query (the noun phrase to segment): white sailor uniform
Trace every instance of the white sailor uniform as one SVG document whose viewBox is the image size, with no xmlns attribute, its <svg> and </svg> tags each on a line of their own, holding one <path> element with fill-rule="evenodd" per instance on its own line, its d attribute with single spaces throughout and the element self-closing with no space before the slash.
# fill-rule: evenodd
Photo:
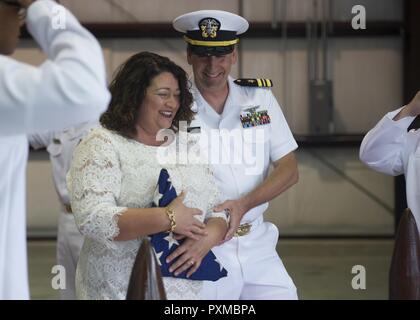
<svg viewBox="0 0 420 320">
<path fill-rule="evenodd" d="M 199 113 L 190 127 L 200 127 L 202 139 L 202 152 L 208 155 L 213 168 L 218 188 L 221 192 L 223 200 L 240 198 L 254 189 L 266 178 L 270 163 L 279 159 L 296 149 L 297 145 L 280 108 L 270 89 L 240 86 L 234 83 L 232 78 L 229 78 L 229 93 L 222 115 L 217 114 L 201 95 L 197 88 L 193 87 L 195 102 L 194 109 Z M 228 276 L 213 284 L 217 287 L 217 299 L 297 299 L 296 287 L 275 250 L 279 233 L 276 225 L 263 221 L 263 214 L 268 207 L 268 202 L 247 211 L 240 224 L 248 223 L 252 225 L 248 234 L 235 237 L 222 245 L 212 248 L 218 259 L 228 271 Z M 214 139 L 218 131 L 221 139 Z M 261 115 L 268 115 L 265 120 L 261 120 Z M 220 157 L 215 156 L 220 149 Z M 252 118 L 256 113 L 259 119 Z M 245 117 L 252 120 L 246 122 Z"/>
<path fill-rule="evenodd" d="M 94 37 L 85 29 L 67 9 L 50 0 L 38 0 L 28 7 L 26 21 L 28 30 L 49 58 L 39 68 L 15 60 L 7 56 L 0 55 L 0 223 L 0 299 L 29 299 L 27 267 L 26 240 L 25 191 L 26 165 L 28 150 L 27 134 L 49 130 L 58 130 L 81 122 L 95 119 L 106 107 L 110 97 L 106 84 L 105 67 L 100 46 Z M 51 27 L 52 11 L 61 11 L 66 22 L 66 29 Z"/>
<path fill-rule="evenodd" d="M 65 289 L 60 289 L 60 297 L 64 300 L 75 300 L 75 276 L 78 258 L 83 242 L 83 237 L 77 228 L 74 217 L 71 210 L 70 201 L 66 184 L 66 175 L 70 168 L 74 150 L 81 140 L 89 133 L 91 129 L 99 125 L 97 121 L 93 122 L 85 122 L 76 126 L 68 128 L 62 131 L 27 135 L 31 146 L 35 149 L 46 148 L 50 156 L 54 185 L 61 204 L 61 208 L 58 221 L 57 244 L 57 264 L 65 268 L 66 281 Z"/>
<path fill-rule="evenodd" d="M 362 142 L 360 150 L 360 160 L 370 167 L 375 170 L 389 175 L 396 176 L 404 173 L 406 181 L 406 189 L 407 203 L 413 214 L 420 234 L 420 180 L 419 176 L 420 172 L 420 130 L 411 130 L 407 133 L 407 129 L 415 117 L 406 117 L 394 122 L 393 118 L 403 109 L 401 108 L 387 114 L 378 122 L 376 126 L 367 133 Z"/>
</svg>

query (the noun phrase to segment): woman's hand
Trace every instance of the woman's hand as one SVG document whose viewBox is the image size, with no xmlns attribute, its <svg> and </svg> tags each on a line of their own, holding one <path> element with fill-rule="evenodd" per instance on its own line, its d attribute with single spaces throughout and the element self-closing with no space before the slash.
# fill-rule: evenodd
<svg viewBox="0 0 420 320">
<path fill-rule="evenodd" d="M 200 240 L 196 240 L 189 238 L 184 241 L 182 245 L 177 248 L 172 254 L 167 257 L 167 263 L 169 263 L 175 260 L 175 261 L 170 267 L 169 271 L 174 273 L 176 276 L 184 271 L 188 270 L 187 277 L 188 279 L 199 267 L 203 259 L 213 246 L 211 245 L 206 237 L 202 237 Z"/>
<path fill-rule="evenodd" d="M 197 240 L 188 238 L 171 254 L 167 258 L 167 263 L 173 262 L 169 270 L 177 275 L 188 269 L 187 277 L 190 277 L 200 266 L 203 259 L 212 248 L 220 243 L 226 233 L 227 227 L 226 220 L 219 218 L 208 218 L 206 227 L 208 231 L 208 235 Z"/>
<path fill-rule="evenodd" d="M 176 226 L 174 230 L 175 233 L 197 240 L 203 236 L 207 235 L 207 231 L 205 229 L 205 224 L 198 220 L 195 216 L 203 214 L 199 209 L 193 208 L 189 208 L 184 205 L 183 201 L 185 197 L 185 193 L 183 191 L 179 196 L 170 203 L 170 207 L 172 208 L 175 213 L 175 218 Z"/>
</svg>

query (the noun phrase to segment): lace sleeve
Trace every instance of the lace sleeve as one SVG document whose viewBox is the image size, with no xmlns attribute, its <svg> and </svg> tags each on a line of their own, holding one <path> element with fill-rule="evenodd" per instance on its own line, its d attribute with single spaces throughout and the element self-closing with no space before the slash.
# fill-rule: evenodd
<svg viewBox="0 0 420 320">
<path fill-rule="evenodd" d="M 226 212 L 219 212 L 209 211 L 205 219 L 207 220 L 211 218 L 220 218 L 226 221 L 226 223 L 229 223 L 229 217 Z"/>
<path fill-rule="evenodd" d="M 118 221 L 118 216 L 128 209 L 127 208 L 118 206 L 117 201 L 120 192 L 121 180 L 121 174 L 118 157 L 115 149 L 109 137 L 103 132 L 96 130 L 89 135 L 75 150 L 73 161 L 67 177 L 67 184 L 71 201 L 71 205 L 75 216 L 76 223 L 83 235 L 104 243 L 110 248 L 114 247 L 113 239 L 119 234 Z"/>
</svg>

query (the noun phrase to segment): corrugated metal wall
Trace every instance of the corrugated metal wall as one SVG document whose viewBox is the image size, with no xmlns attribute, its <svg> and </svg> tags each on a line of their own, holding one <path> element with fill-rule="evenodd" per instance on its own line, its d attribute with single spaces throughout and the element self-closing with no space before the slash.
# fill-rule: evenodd
<svg viewBox="0 0 420 320">
<path fill-rule="evenodd" d="M 299 184 L 274 201 L 267 214 L 286 234 L 391 234 L 393 230 L 393 218 L 388 209 L 393 207 L 393 179 L 371 172 L 357 160 L 357 148 L 345 149 L 328 149 L 302 150 L 298 152 L 301 179 Z M 384 113 L 402 105 L 402 39 L 397 36 L 383 36 L 375 38 L 354 37 L 329 39 L 328 72 L 333 81 L 334 121 L 336 133 L 363 133 L 370 129 Z M 243 14 L 251 22 L 305 22 L 314 10 L 312 0 L 278 0 L 242 1 L 222 0 L 204 1 L 170 0 L 89 0 L 62 0 L 63 4 L 70 8 L 85 23 L 99 22 L 106 23 L 150 22 L 169 23 L 174 17 L 189 11 L 201 9 L 220 9 Z M 279 38 L 246 38 L 241 41 L 241 63 L 233 69 L 233 76 L 271 78 L 275 84 L 273 90 L 295 135 L 309 133 L 308 44 L 305 38 L 289 38 L 285 41 Z M 28 168 L 28 220 L 30 231 L 54 230 L 58 205 L 50 180 L 49 165 L 46 155 L 32 155 Z M 138 39 L 101 39 L 110 79 L 114 70 L 133 53 L 148 50 L 168 56 L 192 74 L 185 57 L 185 45 L 181 39 L 155 38 Z M 402 21 L 402 2 L 397 0 L 366 0 L 357 2 L 366 7 L 368 29 L 370 21 Z M 31 40 L 25 40 L 15 55 L 18 59 L 38 65 L 45 58 Z M 332 20 L 351 22 L 353 1 L 337 0 L 332 2 Z M 318 1 L 318 11 L 322 8 L 322 2 Z"/>
</svg>

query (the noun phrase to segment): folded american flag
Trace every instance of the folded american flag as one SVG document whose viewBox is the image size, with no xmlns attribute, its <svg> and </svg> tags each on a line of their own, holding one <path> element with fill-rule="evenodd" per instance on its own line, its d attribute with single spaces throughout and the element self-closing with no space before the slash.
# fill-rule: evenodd
<svg viewBox="0 0 420 320">
<path fill-rule="evenodd" d="M 184 240 L 174 240 L 172 232 L 162 232 L 150 236 L 158 261 L 160 265 L 161 271 L 163 277 L 171 277 L 194 280 L 202 280 L 215 281 L 223 277 L 227 276 L 227 271 L 221 265 L 212 251 L 210 251 L 203 259 L 198 269 L 188 278 L 186 276 L 188 270 L 181 273 L 176 276 L 172 273 L 169 272 L 170 264 L 166 263 L 166 258 L 181 245 Z M 172 186 L 168 172 L 166 169 L 162 169 L 159 176 L 157 188 L 155 194 L 154 205 L 158 207 L 165 207 L 171 203 L 177 196 L 176 189 Z"/>
</svg>

